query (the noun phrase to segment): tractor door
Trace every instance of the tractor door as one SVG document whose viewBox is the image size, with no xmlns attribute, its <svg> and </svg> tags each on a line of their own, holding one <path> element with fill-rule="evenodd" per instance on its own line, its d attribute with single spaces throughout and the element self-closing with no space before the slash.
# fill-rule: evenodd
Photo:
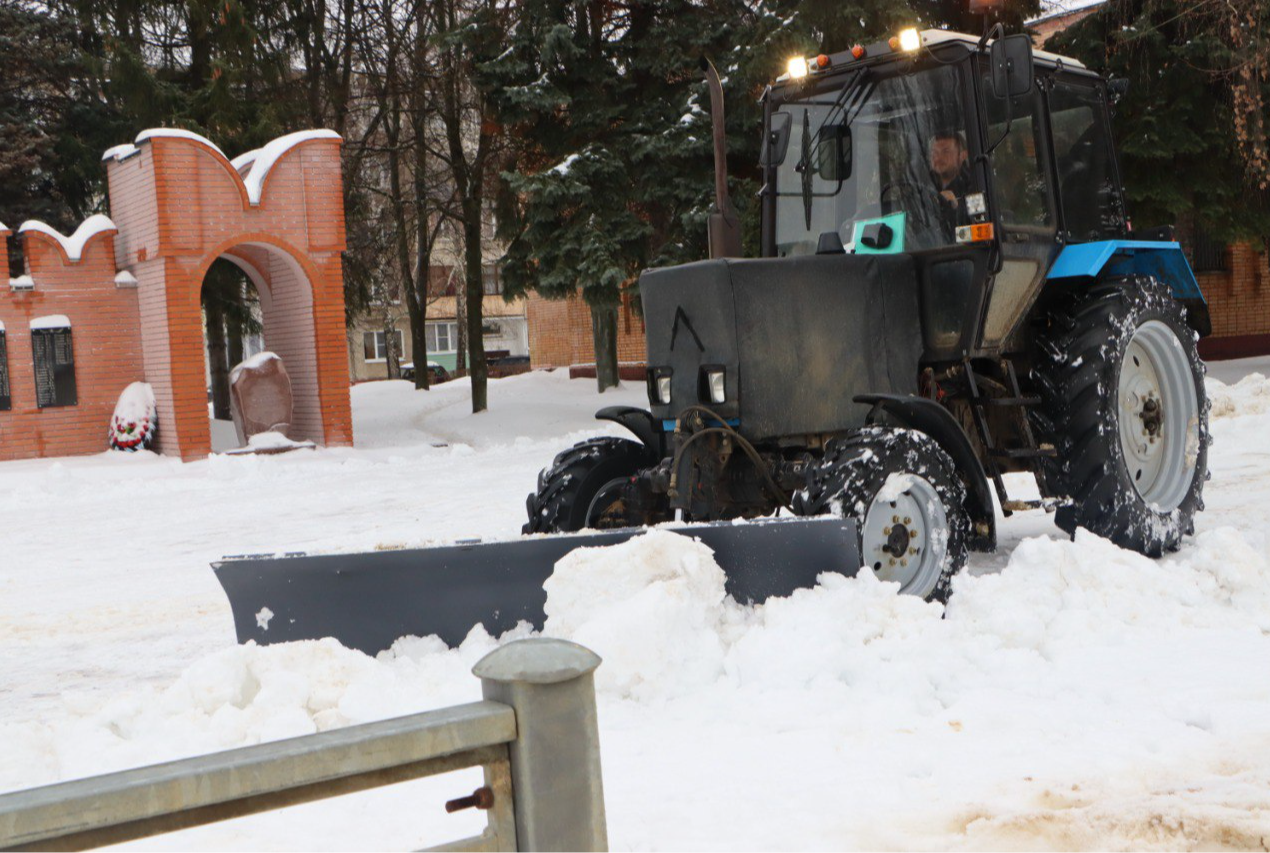
<svg viewBox="0 0 1270 853">
<path fill-rule="evenodd" d="M 986 62 L 981 75 L 985 144 L 996 147 L 990 159 L 994 216 L 1000 228 L 1001 269 L 991 281 L 978 344 L 981 351 L 998 352 L 1006 347 L 1043 284 L 1054 248 L 1057 218 L 1053 186 L 1047 178 L 1052 172 L 1049 162 L 1043 94 L 1040 85 L 1034 85 L 1030 93 L 1009 99 L 995 97 Z"/>
</svg>

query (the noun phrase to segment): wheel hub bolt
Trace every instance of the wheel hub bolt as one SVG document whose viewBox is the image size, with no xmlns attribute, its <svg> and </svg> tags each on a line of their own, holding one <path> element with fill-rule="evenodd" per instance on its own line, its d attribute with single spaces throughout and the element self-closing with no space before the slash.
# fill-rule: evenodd
<svg viewBox="0 0 1270 853">
<path fill-rule="evenodd" d="M 904 556 L 911 538 L 910 531 L 902 525 L 885 528 L 884 533 L 887 537 L 887 541 L 883 547 L 884 551 L 896 558 Z"/>
</svg>

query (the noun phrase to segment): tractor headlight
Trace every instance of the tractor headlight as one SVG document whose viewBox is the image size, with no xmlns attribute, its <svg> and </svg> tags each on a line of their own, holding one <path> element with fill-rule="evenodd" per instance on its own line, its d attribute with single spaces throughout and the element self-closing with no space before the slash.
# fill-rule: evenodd
<svg viewBox="0 0 1270 853">
<path fill-rule="evenodd" d="M 709 398 L 712 403 L 719 404 L 726 402 L 725 379 L 725 373 L 723 369 L 712 369 L 707 371 L 706 375 Z"/>
<path fill-rule="evenodd" d="M 671 403 L 671 380 L 673 378 L 669 375 L 661 375 L 656 378 L 656 387 L 658 402 L 664 405 Z"/>
<path fill-rule="evenodd" d="M 919 32 L 916 28 L 908 28 L 903 30 L 899 34 L 899 45 L 901 50 L 907 52 L 912 52 L 918 50 L 921 46 L 921 40 Z"/>
<path fill-rule="evenodd" d="M 807 76 L 809 69 L 809 65 L 807 59 L 801 56 L 792 57 L 788 62 L 787 69 L 788 74 L 791 79 L 800 79 Z"/>
<path fill-rule="evenodd" d="M 650 367 L 647 371 L 646 381 L 648 398 L 651 405 L 668 405 L 671 401 L 671 387 L 673 372 L 672 368 L 666 367 L 654 368 Z"/>
<path fill-rule="evenodd" d="M 972 216 L 980 216 L 986 214 L 986 203 L 984 193 L 972 193 L 965 196 L 964 200 L 967 213 Z"/>
</svg>

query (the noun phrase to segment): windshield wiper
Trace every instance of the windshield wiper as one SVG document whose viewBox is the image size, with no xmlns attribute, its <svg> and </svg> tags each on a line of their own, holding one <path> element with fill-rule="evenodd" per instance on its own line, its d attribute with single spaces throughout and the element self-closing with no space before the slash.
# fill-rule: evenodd
<svg viewBox="0 0 1270 853">
<path fill-rule="evenodd" d="M 831 126 L 831 120 L 839 116 L 847 116 L 841 126 L 848 127 L 871 96 L 876 84 L 861 88 L 861 83 L 868 79 L 868 68 L 861 68 L 845 82 L 814 134 L 809 134 L 809 107 L 804 107 L 802 141 L 799 160 L 795 167 L 801 178 L 801 188 L 806 228 L 811 229 L 812 179 L 811 159 L 825 126 Z"/>
</svg>

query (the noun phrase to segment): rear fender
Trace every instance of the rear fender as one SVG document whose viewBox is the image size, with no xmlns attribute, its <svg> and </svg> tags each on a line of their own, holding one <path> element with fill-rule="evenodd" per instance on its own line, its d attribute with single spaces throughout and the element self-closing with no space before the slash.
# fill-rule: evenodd
<svg viewBox="0 0 1270 853">
<path fill-rule="evenodd" d="M 885 412 L 903 425 L 931 436 L 953 459 L 967 486 L 966 506 L 972 521 L 970 548 L 979 551 L 991 551 L 996 549 L 996 516 L 990 487 L 985 472 L 970 440 L 961 426 L 948 410 L 932 400 L 909 395 L 871 394 L 855 396 L 854 402 L 873 405 L 866 421 L 873 424 L 879 411 Z"/>
<path fill-rule="evenodd" d="M 634 434 L 648 451 L 651 464 L 661 461 L 665 456 L 665 435 L 657 428 L 651 412 L 631 406 L 614 406 L 601 409 L 595 415 L 596 419 L 614 422 L 624 427 Z"/>
<path fill-rule="evenodd" d="M 1059 252 L 1046 276 L 1048 281 L 1094 279 L 1116 276 L 1138 275 L 1151 276 L 1167 284 L 1175 297 L 1185 308 L 1188 325 L 1203 338 L 1211 334 L 1211 323 L 1207 304 L 1194 273 L 1179 243 L 1165 240 L 1138 239 L 1134 240 L 1107 240 L 1067 245 Z M 1171 236 L 1171 231 L 1156 230 L 1163 236 Z"/>
</svg>

